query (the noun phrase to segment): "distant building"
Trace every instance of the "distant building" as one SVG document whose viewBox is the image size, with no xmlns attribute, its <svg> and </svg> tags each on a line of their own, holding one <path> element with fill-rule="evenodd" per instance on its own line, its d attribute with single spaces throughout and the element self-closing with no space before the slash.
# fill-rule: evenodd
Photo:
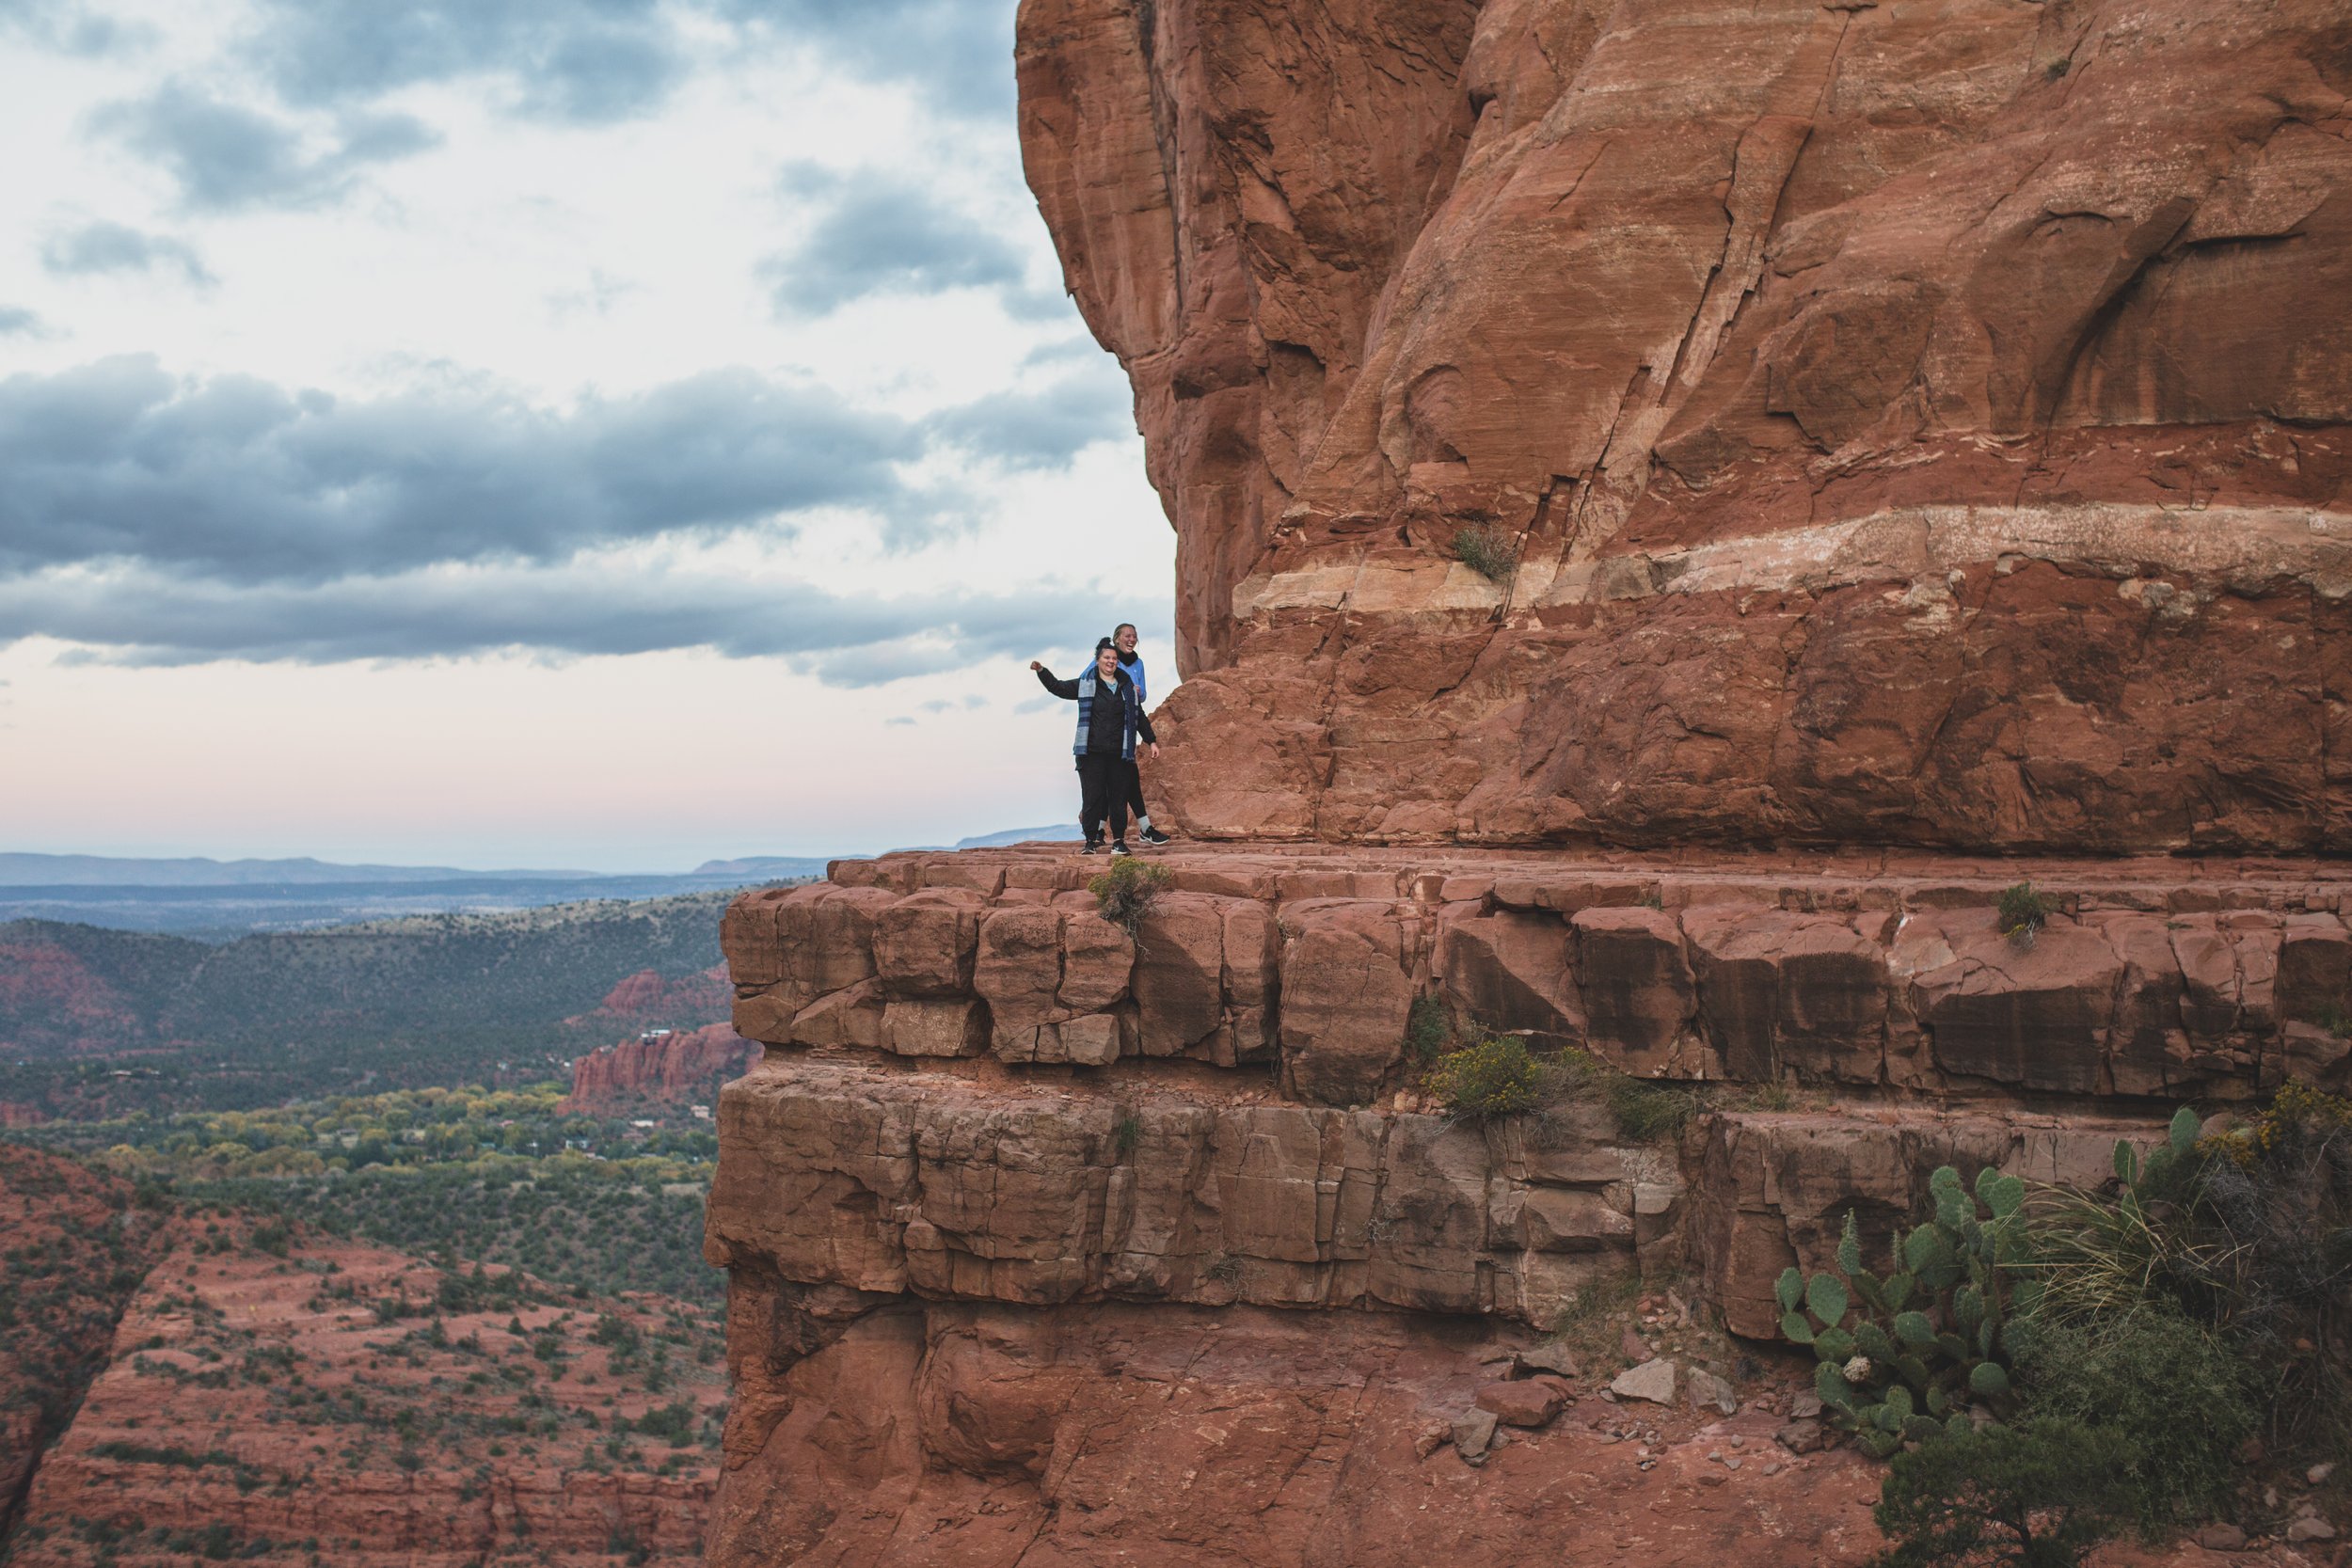
<svg viewBox="0 0 2352 1568">
<path fill-rule="evenodd" d="M 710 1120 L 712 1117 L 711 1108 L 706 1104 L 691 1104 L 689 1111 L 695 1118 L 703 1120 Z"/>
</svg>

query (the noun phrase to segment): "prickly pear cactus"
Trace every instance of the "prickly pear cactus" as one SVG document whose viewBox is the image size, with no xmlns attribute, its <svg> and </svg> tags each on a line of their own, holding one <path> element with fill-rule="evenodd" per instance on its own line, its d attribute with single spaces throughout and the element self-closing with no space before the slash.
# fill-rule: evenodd
<svg viewBox="0 0 2352 1568">
<path fill-rule="evenodd" d="M 2024 1181 L 1985 1167 L 1979 1175 L 1973 1198 L 1954 1169 L 1946 1165 L 1931 1176 L 1932 1216 L 1898 1242 L 1893 1271 L 1883 1279 L 1865 1268 L 1854 1212 L 1849 1211 L 1836 1258 L 1839 1274 L 1785 1271 L 1775 1286 L 1784 1337 L 1815 1349 L 1818 1390 L 1829 1418 L 1853 1433 L 1864 1449 L 1883 1458 L 1908 1441 L 1922 1441 L 1967 1427 L 1973 1403 L 2001 1411 L 2011 1398 L 2002 1327 L 2023 1287 L 2004 1276 L 2003 1268 L 2024 1261 Z"/>
</svg>

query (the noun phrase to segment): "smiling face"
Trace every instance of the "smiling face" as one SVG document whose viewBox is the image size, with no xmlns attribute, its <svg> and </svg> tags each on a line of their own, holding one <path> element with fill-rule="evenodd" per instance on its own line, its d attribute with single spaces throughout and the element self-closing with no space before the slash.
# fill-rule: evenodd
<svg viewBox="0 0 2352 1568">
<path fill-rule="evenodd" d="M 1099 676 L 1105 679 L 1112 677 L 1118 666 L 1118 653 L 1115 648 L 1105 647 L 1099 650 L 1097 656 L 1097 668 Z"/>
<path fill-rule="evenodd" d="M 1114 641 L 1118 651 L 1122 657 L 1133 654 L 1137 644 L 1138 635 L 1136 626 L 1131 624 L 1121 624 L 1114 633 Z"/>
</svg>

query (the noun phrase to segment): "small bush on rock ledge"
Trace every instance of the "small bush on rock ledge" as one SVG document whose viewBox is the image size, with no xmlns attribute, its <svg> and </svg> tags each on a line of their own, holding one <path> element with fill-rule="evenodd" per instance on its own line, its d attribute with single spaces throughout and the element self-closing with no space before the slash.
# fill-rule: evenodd
<svg viewBox="0 0 2352 1568">
<path fill-rule="evenodd" d="M 1516 548 L 1507 535 L 1492 525 L 1465 526 L 1456 531 L 1453 541 L 1453 551 L 1456 558 L 1483 577 L 1497 583 L 1507 583 L 1516 573 L 1518 560 Z"/>
<path fill-rule="evenodd" d="M 2020 946 L 2031 946 L 2039 931 L 2057 909 L 2057 901 L 2038 892 L 2029 880 L 2008 887 L 2000 894 L 1996 912 L 1996 929 Z"/>
<path fill-rule="evenodd" d="M 1547 1074 L 1520 1038 L 1505 1035 L 1441 1056 L 1425 1080 L 1425 1086 L 1457 1115 L 1480 1119 L 1534 1110 L 1547 1098 Z"/>
<path fill-rule="evenodd" d="M 1605 1103 L 1621 1134 L 1639 1142 L 1656 1142 L 1678 1136 L 1701 1106 L 1699 1097 L 1690 1089 L 1635 1078 L 1584 1049 L 1570 1047 L 1560 1053 L 1559 1063 L 1567 1079 L 1567 1091 L 1572 1097 Z"/>
<path fill-rule="evenodd" d="M 1173 884 L 1173 875 L 1167 867 L 1129 857 L 1117 861 L 1109 871 L 1091 879 L 1087 886 L 1097 901 L 1099 912 L 1104 919 L 1121 927 L 1132 940 L 1162 894 Z"/>
</svg>

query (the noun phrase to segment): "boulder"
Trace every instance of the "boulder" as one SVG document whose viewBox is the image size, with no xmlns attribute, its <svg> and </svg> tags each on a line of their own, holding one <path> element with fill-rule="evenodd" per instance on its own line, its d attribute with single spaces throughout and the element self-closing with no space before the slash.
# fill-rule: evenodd
<svg viewBox="0 0 2352 1568">
<path fill-rule="evenodd" d="M 1730 1383 L 1701 1369 L 1693 1368 L 1683 1374 L 1684 1393 L 1692 1409 L 1711 1409 L 1726 1417 L 1735 1414 L 1739 1407 L 1736 1392 Z"/>
<path fill-rule="evenodd" d="M 1656 1359 L 1627 1370 L 1613 1379 L 1608 1387 L 1620 1399 L 1636 1400 L 1671 1406 L 1676 1401 L 1677 1382 L 1677 1366 L 1672 1359 Z"/>
<path fill-rule="evenodd" d="M 1489 1410 L 1479 1407 L 1454 1421 L 1452 1428 L 1452 1441 L 1457 1454 L 1467 1463 L 1476 1465 L 1483 1462 L 1496 1435 L 1499 1418 Z"/>
<path fill-rule="evenodd" d="M 1479 1409 L 1492 1413 L 1501 1424 L 1524 1428 L 1539 1428 L 1551 1420 L 1565 1405 L 1570 1393 L 1565 1385 L 1551 1377 L 1491 1383 L 1479 1389 L 1475 1402 Z"/>
</svg>

